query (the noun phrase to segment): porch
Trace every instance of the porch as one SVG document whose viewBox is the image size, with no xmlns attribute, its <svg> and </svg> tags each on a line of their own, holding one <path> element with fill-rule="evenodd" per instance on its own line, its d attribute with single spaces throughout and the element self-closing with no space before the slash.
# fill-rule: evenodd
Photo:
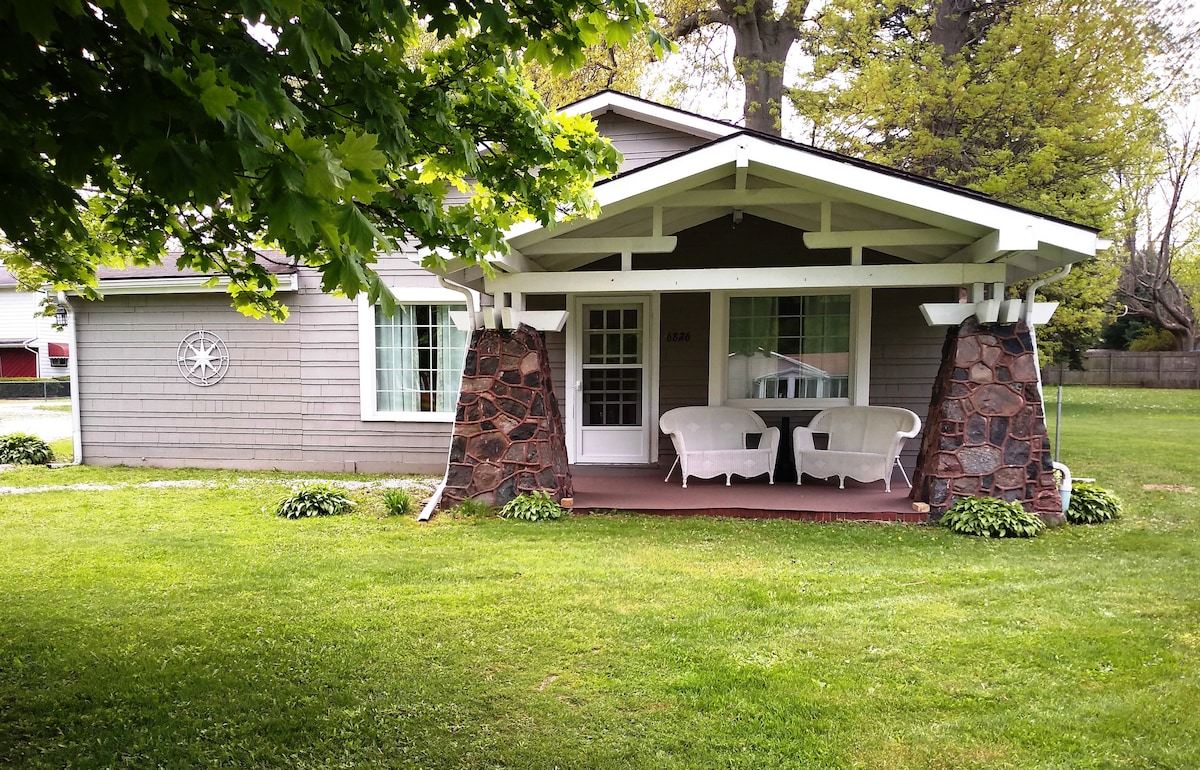
<svg viewBox="0 0 1200 770">
<path fill-rule="evenodd" d="M 892 493 L 885 492 L 881 483 L 864 484 L 847 479 L 845 489 L 839 489 L 836 480 L 825 482 L 806 478 L 802 486 L 787 482 L 768 483 L 765 477 L 750 479 L 735 477 L 731 486 L 725 486 L 724 479 L 690 479 L 687 489 L 682 488 L 677 469 L 669 482 L 662 481 L 666 471 L 655 469 L 625 469 L 580 466 L 573 469 L 574 510 L 580 512 L 616 510 L 656 515 L 694 515 L 751 518 L 781 518 L 822 522 L 847 521 L 926 523 L 929 514 L 914 512 L 908 496 L 910 489 L 896 473 Z"/>
</svg>

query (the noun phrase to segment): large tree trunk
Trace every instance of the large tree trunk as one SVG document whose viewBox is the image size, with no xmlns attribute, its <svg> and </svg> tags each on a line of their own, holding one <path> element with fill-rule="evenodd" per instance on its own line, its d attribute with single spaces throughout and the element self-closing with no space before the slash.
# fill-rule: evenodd
<svg viewBox="0 0 1200 770">
<path fill-rule="evenodd" d="M 930 41 L 942 47 L 942 61 L 946 63 L 983 37 L 987 30 L 998 22 L 1007 8 L 1020 0 L 940 0 L 934 4 L 933 24 L 930 33 Z"/>
<path fill-rule="evenodd" d="M 744 119 L 746 128 L 763 133 L 779 136 L 782 130 L 782 108 L 784 89 L 784 71 L 788 54 L 797 37 L 797 26 L 786 16 L 773 18 L 773 11 L 768 3 L 760 13 L 761 2 L 756 2 L 752 12 L 731 15 L 729 24 L 735 38 L 735 67 L 744 84 Z"/>
<path fill-rule="evenodd" d="M 744 122 L 747 129 L 777 136 L 782 133 L 782 106 L 784 99 L 784 73 L 788 54 L 799 35 L 799 26 L 807 10 L 809 0 L 791 0 L 782 12 L 777 12 L 771 0 L 714 0 L 714 6 L 689 14 L 675 23 L 671 33 L 672 38 L 683 38 L 707 26 L 717 24 L 727 27 L 732 31 L 735 43 L 734 66 L 744 86 Z"/>
</svg>

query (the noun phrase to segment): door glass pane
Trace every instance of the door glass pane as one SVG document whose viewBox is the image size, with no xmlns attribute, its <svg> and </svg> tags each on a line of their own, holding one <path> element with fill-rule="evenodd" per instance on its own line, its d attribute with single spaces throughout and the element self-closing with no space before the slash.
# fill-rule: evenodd
<svg viewBox="0 0 1200 770">
<path fill-rule="evenodd" d="M 587 353 L 585 364 L 641 364 L 641 354 L 642 331 L 640 327 L 640 313 L 637 309 L 626 310 L 592 311 L 588 313 L 588 322 L 593 322 L 585 332 L 585 342 Z"/>
<path fill-rule="evenodd" d="M 584 426 L 612 426 L 635 427 L 642 425 L 642 369 L 601 369 L 584 370 L 583 374 Z"/>
<path fill-rule="evenodd" d="M 586 354 L 582 369 L 582 411 L 583 425 L 591 427 L 641 427 L 643 423 L 643 395 L 644 379 L 642 361 L 643 332 L 641 328 L 642 308 L 626 306 L 591 310 L 586 315 L 589 325 L 584 333 Z"/>
</svg>

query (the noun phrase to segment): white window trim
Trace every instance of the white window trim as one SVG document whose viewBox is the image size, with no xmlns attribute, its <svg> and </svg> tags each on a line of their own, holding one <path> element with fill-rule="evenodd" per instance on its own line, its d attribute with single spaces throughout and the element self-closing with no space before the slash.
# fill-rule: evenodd
<svg viewBox="0 0 1200 770">
<path fill-rule="evenodd" d="M 832 288 L 815 291 L 788 290 L 714 291 L 710 293 L 709 406 L 736 406 L 762 411 L 787 411 L 819 409 L 845 405 L 867 405 L 869 401 L 870 371 L 870 339 L 872 292 L 868 289 L 847 287 L 843 289 Z M 850 398 L 732 399 L 727 397 L 728 333 L 728 316 L 729 298 L 735 296 L 823 296 L 848 293 L 851 299 L 850 379 Z"/>
<path fill-rule="evenodd" d="M 365 422 L 397 422 L 452 423 L 455 419 L 455 412 L 428 412 L 386 411 L 378 410 L 376 359 L 375 306 L 367 302 L 366 294 L 360 294 L 358 301 L 358 313 L 360 385 L 360 419 Z M 390 289 L 398 304 L 456 305 L 466 308 L 466 300 L 461 292 L 440 287 L 405 287 Z"/>
</svg>

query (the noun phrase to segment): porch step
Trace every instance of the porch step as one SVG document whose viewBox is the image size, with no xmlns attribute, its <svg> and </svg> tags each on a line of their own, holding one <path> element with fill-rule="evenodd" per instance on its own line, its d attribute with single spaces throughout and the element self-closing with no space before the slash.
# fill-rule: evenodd
<svg viewBox="0 0 1200 770">
<path fill-rule="evenodd" d="M 632 510 L 621 508 L 619 512 L 645 515 L 685 517 L 694 516 L 757 519 L 785 519 L 823 523 L 846 522 L 923 524 L 929 523 L 929 514 L 912 512 L 793 511 L 729 508 L 650 509 Z M 577 513 L 611 513 L 614 508 L 581 508 L 577 503 L 573 510 Z"/>
</svg>

